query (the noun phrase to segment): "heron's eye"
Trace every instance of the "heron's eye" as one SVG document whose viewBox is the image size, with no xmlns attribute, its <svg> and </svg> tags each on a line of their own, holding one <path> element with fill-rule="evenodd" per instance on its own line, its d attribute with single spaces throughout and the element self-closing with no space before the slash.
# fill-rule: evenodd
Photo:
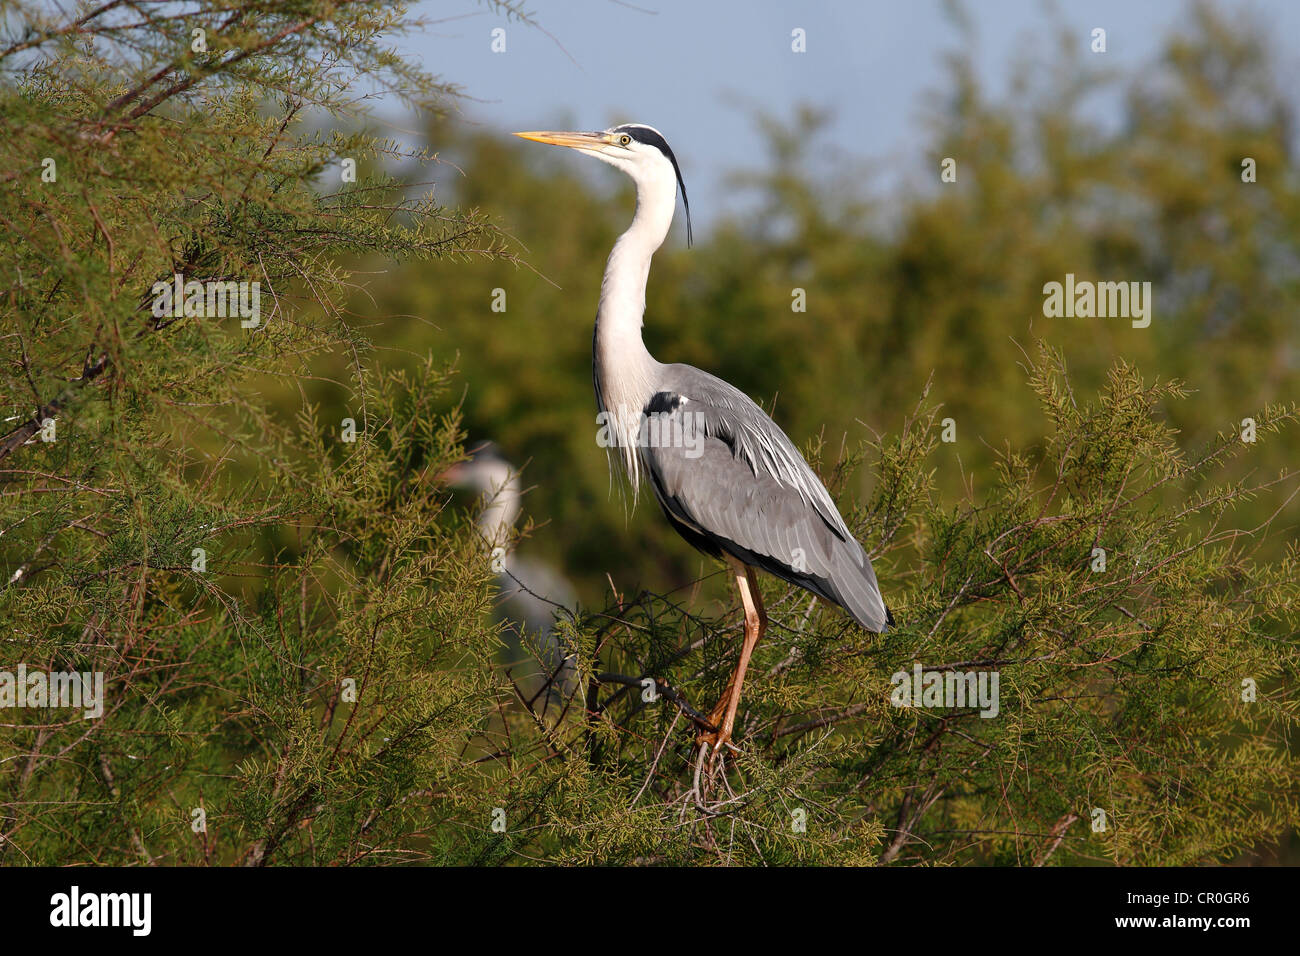
<svg viewBox="0 0 1300 956">
<path fill-rule="evenodd" d="M 618 141 L 618 145 L 625 147 L 629 146 L 633 139 L 628 134 L 624 133 L 619 136 Z"/>
</svg>

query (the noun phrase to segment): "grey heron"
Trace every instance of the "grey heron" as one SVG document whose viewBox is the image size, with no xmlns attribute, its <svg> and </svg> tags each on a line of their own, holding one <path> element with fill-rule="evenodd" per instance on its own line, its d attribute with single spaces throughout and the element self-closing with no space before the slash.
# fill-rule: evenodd
<svg viewBox="0 0 1300 956">
<path fill-rule="evenodd" d="M 513 545 L 513 529 L 522 509 L 522 491 L 518 473 L 493 442 L 483 442 L 474 447 L 468 460 L 452 465 L 441 477 L 448 485 L 479 493 L 483 503 L 475 525 L 486 549 L 490 550 L 497 591 L 495 619 L 505 640 L 509 659 L 526 652 L 540 664 L 539 672 L 521 676 L 521 692 L 530 697 L 542 696 L 543 706 L 555 696 L 566 698 L 572 695 L 578 678 L 573 655 L 563 646 L 557 628 L 556 614 L 577 608 L 577 596 L 572 584 L 551 566 L 518 555 Z"/>
<path fill-rule="evenodd" d="M 624 124 L 599 132 L 532 131 L 515 134 L 540 143 L 569 147 L 618 168 L 635 181 L 637 201 L 632 224 L 615 243 L 603 274 L 593 340 L 594 382 L 600 417 L 628 475 L 634 500 L 644 476 L 669 522 L 694 548 L 728 562 L 744 611 L 744 636 L 737 664 L 723 695 L 697 736 L 703 754 L 729 746 L 747 667 L 768 622 L 754 574 L 759 568 L 840 606 L 869 631 L 882 632 L 894 621 L 884 602 L 870 560 L 845 523 L 825 487 L 784 432 L 750 397 L 716 376 L 684 364 L 661 364 L 650 355 L 642 339 L 646 287 L 652 258 L 669 233 L 680 186 L 691 241 L 689 202 L 677 160 L 661 133 L 643 124 Z"/>
</svg>

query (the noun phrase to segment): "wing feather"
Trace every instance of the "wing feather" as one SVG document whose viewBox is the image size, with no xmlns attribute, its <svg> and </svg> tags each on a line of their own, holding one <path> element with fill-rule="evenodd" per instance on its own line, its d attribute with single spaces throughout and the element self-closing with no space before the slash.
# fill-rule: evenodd
<svg viewBox="0 0 1300 956">
<path fill-rule="evenodd" d="M 711 554 L 724 552 L 809 590 L 845 608 L 864 627 L 881 632 L 890 621 L 870 561 L 845 524 L 828 492 L 784 433 L 750 398 L 718 378 L 688 366 L 665 366 L 664 388 L 646 404 L 639 453 L 658 501 L 674 526 L 695 546 Z"/>
</svg>

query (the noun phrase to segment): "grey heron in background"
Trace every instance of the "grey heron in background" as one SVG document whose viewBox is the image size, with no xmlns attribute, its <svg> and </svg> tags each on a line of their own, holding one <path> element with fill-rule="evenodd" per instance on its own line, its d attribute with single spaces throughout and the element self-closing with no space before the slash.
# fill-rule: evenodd
<svg viewBox="0 0 1300 956">
<path fill-rule="evenodd" d="M 883 600 L 868 556 L 846 525 L 826 489 L 787 436 L 750 397 L 723 380 L 689 365 L 658 363 L 642 342 L 645 293 L 652 256 L 665 240 L 675 212 L 676 190 L 680 186 L 687 219 L 688 245 L 691 238 L 689 204 L 678 164 L 662 134 L 647 125 L 625 124 L 601 132 L 522 132 L 515 135 L 542 143 L 572 148 L 624 171 L 636 184 L 637 206 L 631 225 L 615 243 L 603 275 L 594 334 L 594 381 L 598 407 L 636 495 L 643 477 L 647 479 L 670 524 L 695 548 L 729 563 L 744 610 L 744 637 L 736 668 L 722 697 L 699 734 L 702 757 L 729 744 L 748 662 L 768 623 L 756 582 L 756 567 L 841 606 L 865 629 L 882 633 L 894 621 Z"/>
<path fill-rule="evenodd" d="M 520 676 L 521 691 L 527 696 L 540 696 L 544 707 L 555 695 L 567 699 L 575 689 L 577 676 L 574 655 L 565 648 L 558 633 L 556 615 L 577 608 L 577 595 L 571 583 L 549 565 L 517 555 L 513 546 L 514 527 L 522 508 L 522 491 L 518 474 L 493 442 L 482 442 L 472 449 L 470 458 L 449 468 L 441 477 L 449 485 L 479 493 L 484 503 L 477 520 L 477 530 L 491 555 L 497 589 L 496 620 L 506 641 L 508 658 L 516 660 L 523 653 L 541 665 L 540 672 Z"/>
</svg>

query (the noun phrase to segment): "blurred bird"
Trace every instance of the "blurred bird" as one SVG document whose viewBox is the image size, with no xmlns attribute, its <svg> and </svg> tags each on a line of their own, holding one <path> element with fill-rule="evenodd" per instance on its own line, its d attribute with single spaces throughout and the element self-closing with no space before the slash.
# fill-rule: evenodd
<svg viewBox="0 0 1300 956">
<path fill-rule="evenodd" d="M 471 490 L 481 495 L 484 503 L 476 524 L 485 546 L 491 553 L 497 588 L 496 620 L 507 646 L 507 659 L 512 663 L 531 660 L 541 666 L 535 672 L 513 676 L 527 696 L 541 696 L 543 704 L 568 699 L 575 690 L 577 678 L 574 656 L 562 644 L 556 621 L 557 614 L 576 609 L 578 596 L 570 582 L 548 565 L 517 555 L 513 546 L 513 528 L 522 509 L 519 476 L 493 442 L 477 444 L 468 460 L 451 466 L 441 477 L 451 486 Z"/>
<path fill-rule="evenodd" d="M 646 125 L 628 124 L 597 132 L 524 131 L 515 135 L 537 142 L 569 147 L 629 174 L 636 186 L 638 204 L 630 227 L 615 243 L 603 275 L 593 342 L 595 388 L 603 435 L 618 450 L 635 496 L 645 476 L 671 525 L 695 548 L 728 562 L 745 612 L 744 637 L 737 666 L 720 701 L 700 727 L 701 757 L 729 745 L 747 666 L 767 624 L 754 570 L 760 568 L 844 608 L 863 628 L 880 633 L 893 623 L 867 555 L 849 530 L 824 486 L 782 430 L 746 394 L 711 374 L 683 364 L 661 364 L 649 354 L 642 339 L 645 293 L 652 256 L 666 238 L 675 212 L 676 190 L 680 187 L 687 220 L 687 241 L 691 242 L 689 202 L 675 155 L 660 132 Z"/>
</svg>

